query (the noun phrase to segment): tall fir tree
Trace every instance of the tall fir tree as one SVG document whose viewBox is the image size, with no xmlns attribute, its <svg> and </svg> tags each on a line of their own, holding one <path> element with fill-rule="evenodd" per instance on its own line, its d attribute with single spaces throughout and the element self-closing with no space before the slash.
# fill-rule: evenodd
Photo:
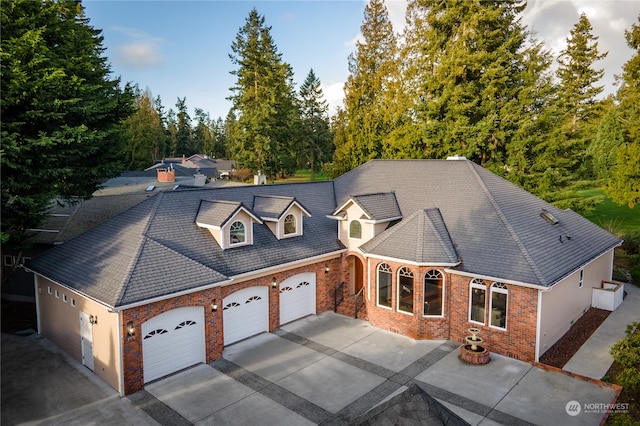
<svg viewBox="0 0 640 426">
<path fill-rule="evenodd" d="M 176 104 L 177 112 L 176 119 L 177 117 L 176 128 L 176 147 L 178 155 L 189 156 L 197 153 L 193 146 L 192 130 L 191 123 L 191 118 L 188 112 L 186 101 L 186 97 L 182 99 L 178 98 Z"/>
<path fill-rule="evenodd" d="M 299 91 L 301 118 L 300 146 L 301 154 L 301 158 L 305 159 L 311 170 L 311 181 L 315 180 L 315 174 L 317 162 L 322 162 L 331 158 L 332 154 L 332 137 L 330 129 L 330 123 L 328 115 L 328 105 L 324 97 L 320 81 L 311 68 Z"/>
<path fill-rule="evenodd" d="M 119 80 L 111 76 L 100 30 L 91 27 L 80 2 L 68 0 L 37 1 L 16 0 L 1 3 L 0 48 L 2 140 L 1 172 L 2 240 L 6 246 L 24 247 L 30 234 L 28 230 L 40 227 L 53 199 L 89 198 L 103 180 L 118 174 L 122 167 L 122 123 L 133 111 L 133 90 L 129 87 L 121 88 Z"/>
<path fill-rule="evenodd" d="M 382 158 L 383 145 L 394 128 L 392 117 L 394 80 L 399 78 L 399 66 L 397 51 L 397 42 L 384 0 L 371 0 L 365 8 L 363 22 L 361 29 L 363 40 L 356 43 L 356 51 L 349 58 L 349 75 L 345 84 L 344 115 L 346 128 L 343 139 L 334 140 L 338 154 L 334 159 L 335 167 L 340 170 L 351 169 L 374 158 Z"/>
<path fill-rule="evenodd" d="M 624 64 L 621 85 L 617 93 L 617 98 L 619 102 L 623 143 L 616 152 L 616 163 L 611 173 L 607 188 L 607 193 L 616 203 L 628 205 L 633 208 L 640 203 L 640 14 L 637 23 L 633 24 L 631 30 L 626 30 L 625 35 L 628 46 L 635 52 L 631 59 Z"/>
<path fill-rule="evenodd" d="M 519 91 L 529 89 L 524 84 L 536 84 L 535 78 L 526 77 L 525 44 L 527 35 L 518 17 L 526 5 L 521 1 L 489 2 L 471 1 L 467 2 L 430 0 L 419 2 L 425 13 L 421 37 L 424 43 L 420 57 L 426 74 L 417 80 L 421 83 L 417 94 L 420 104 L 417 113 L 425 132 L 425 156 L 433 158 L 441 158 L 454 154 L 461 154 L 472 160 L 495 170 L 501 170 L 506 162 L 505 156 L 509 142 L 518 129 L 529 100 L 520 98 Z"/>
<path fill-rule="evenodd" d="M 233 53 L 229 55 L 233 64 L 239 67 L 230 73 L 236 76 L 236 82 L 232 89 L 232 109 L 238 121 L 233 137 L 230 141 L 234 146 L 235 158 L 239 164 L 255 171 L 261 170 L 268 176 L 275 177 L 277 173 L 284 174 L 293 172 L 296 166 L 295 147 L 299 116 L 293 82 L 293 73 L 289 64 L 284 62 L 271 35 L 271 28 L 265 24 L 265 18 L 254 8 L 250 12 L 245 24 L 239 31 L 231 47 Z"/>
<path fill-rule="evenodd" d="M 212 126 L 213 124 L 209 115 L 209 114 L 200 108 L 195 108 L 194 112 L 196 123 L 192 131 L 192 146 L 195 153 L 200 153 L 208 155 L 213 155 L 214 147 L 215 143 L 214 139 Z"/>
<path fill-rule="evenodd" d="M 165 148 L 165 134 L 160 115 L 157 112 L 149 90 L 143 92 L 138 91 L 136 99 L 136 112 L 123 122 L 127 131 L 125 151 L 127 159 L 127 168 L 131 170 L 145 169 L 164 156 Z"/>
</svg>

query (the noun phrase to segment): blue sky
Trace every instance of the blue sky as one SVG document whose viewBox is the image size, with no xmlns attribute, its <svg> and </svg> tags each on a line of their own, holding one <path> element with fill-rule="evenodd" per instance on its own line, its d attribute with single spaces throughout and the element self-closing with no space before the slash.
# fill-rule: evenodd
<svg viewBox="0 0 640 426">
<path fill-rule="evenodd" d="M 225 117 L 231 104 L 226 100 L 236 79 L 229 73 L 236 68 L 229 58 L 232 43 L 253 7 L 264 17 L 283 60 L 292 66 L 298 88 L 312 68 L 320 80 L 332 114 L 343 98 L 342 85 L 348 76 L 347 57 L 353 51 L 360 32 L 365 4 L 365 0 L 215 1 L 138 1 L 84 0 L 85 13 L 93 27 L 102 30 L 103 42 L 114 75 L 121 77 L 123 81 L 137 83 L 142 89 L 149 88 L 154 96 L 160 96 L 165 109 L 174 108 L 177 97 L 185 97 L 190 111 L 197 107 L 209 112 L 212 118 Z M 583 11 L 587 14 L 599 39 L 599 51 L 609 51 L 608 57 L 597 66 L 605 69 L 604 83 L 607 92 L 613 91 L 613 75 L 621 73 L 621 67 L 634 53 L 625 46 L 624 29 L 629 29 L 640 13 L 640 2 L 633 0 L 539 0 L 530 2 L 522 17 L 523 23 L 537 32 L 537 37 L 556 53 L 562 49 L 571 29 Z M 387 0 L 386 4 L 395 30 L 400 32 L 404 24 L 405 0 Z"/>
</svg>

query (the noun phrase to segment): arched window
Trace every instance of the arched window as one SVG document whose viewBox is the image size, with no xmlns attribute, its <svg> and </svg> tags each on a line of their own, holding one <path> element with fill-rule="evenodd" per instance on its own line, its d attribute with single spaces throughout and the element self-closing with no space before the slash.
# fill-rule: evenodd
<svg viewBox="0 0 640 426">
<path fill-rule="evenodd" d="M 359 221 L 355 220 L 354 220 L 350 222 L 349 233 L 349 238 L 357 239 L 361 239 L 362 237 L 362 227 Z"/>
<path fill-rule="evenodd" d="M 401 267 L 398 271 L 398 311 L 409 313 L 413 313 L 413 307 L 414 303 L 413 298 L 413 273 L 408 267 Z"/>
<path fill-rule="evenodd" d="M 389 265 L 384 263 L 378 265 L 377 272 L 377 284 L 378 306 L 382 306 L 392 308 L 392 271 Z"/>
<path fill-rule="evenodd" d="M 486 283 L 481 279 L 477 279 L 473 278 L 470 283 L 469 319 L 469 321 L 485 325 L 486 294 Z"/>
<path fill-rule="evenodd" d="M 245 243 L 246 239 L 245 225 L 240 221 L 236 221 L 231 224 L 230 229 L 230 241 L 231 245 L 236 244 Z"/>
<path fill-rule="evenodd" d="M 508 290 L 504 283 L 494 282 L 491 287 L 490 312 L 491 312 L 490 321 L 490 325 L 497 328 L 506 329 L 507 309 Z"/>
<path fill-rule="evenodd" d="M 297 230 L 296 227 L 296 219 L 294 215 L 290 214 L 285 217 L 284 222 L 284 234 L 286 235 L 291 234 L 295 234 Z"/>
<path fill-rule="evenodd" d="M 424 277 L 424 315 L 442 316 L 443 312 L 444 292 L 444 278 L 442 273 L 437 270 L 428 270 Z"/>
</svg>

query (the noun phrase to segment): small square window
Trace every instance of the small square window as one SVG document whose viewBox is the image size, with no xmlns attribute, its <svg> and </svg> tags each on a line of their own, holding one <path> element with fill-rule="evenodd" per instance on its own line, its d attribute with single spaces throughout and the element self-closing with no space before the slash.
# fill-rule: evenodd
<svg viewBox="0 0 640 426">
<path fill-rule="evenodd" d="M 67 295 L 65 294 L 63 294 L 62 298 L 65 303 L 67 302 Z"/>
<path fill-rule="evenodd" d="M 55 297 L 58 298 L 60 297 L 59 292 L 58 290 L 55 290 Z"/>
<path fill-rule="evenodd" d="M 14 257 L 10 255 L 4 255 L 3 258 L 4 266 L 13 266 L 14 264 Z"/>
<path fill-rule="evenodd" d="M 580 288 L 583 287 L 584 279 L 584 269 L 581 269 L 579 273 L 579 286 Z"/>
<path fill-rule="evenodd" d="M 51 286 L 47 286 L 47 292 L 48 294 L 52 294 L 52 291 Z"/>
<path fill-rule="evenodd" d="M 71 306 L 75 306 L 74 307 L 76 306 L 76 302 L 74 298 L 71 298 Z"/>
</svg>

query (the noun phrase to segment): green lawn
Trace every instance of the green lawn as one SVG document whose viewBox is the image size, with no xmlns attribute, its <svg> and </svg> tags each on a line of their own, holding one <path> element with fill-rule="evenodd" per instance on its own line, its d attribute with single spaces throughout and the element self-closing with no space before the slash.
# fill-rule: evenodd
<svg viewBox="0 0 640 426">
<path fill-rule="evenodd" d="M 613 202 L 609 197 L 605 195 L 604 190 L 596 188 L 579 191 L 580 194 L 586 198 L 594 196 L 601 196 L 605 197 L 603 201 L 597 205 L 595 209 L 589 213 L 584 215 L 589 220 L 617 235 L 621 235 L 632 230 L 640 230 L 640 207 L 636 206 L 633 210 L 626 205 L 620 205 Z"/>
<path fill-rule="evenodd" d="M 300 169 L 292 176 L 288 177 L 285 179 L 278 179 L 273 183 L 280 183 L 303 182 L 307 182 L 311 181 L 311 169 Z M 321 170 L 315 170 L 315 181 L 322 181 L 330 179 L 324 175 Z"/>
</svg>

